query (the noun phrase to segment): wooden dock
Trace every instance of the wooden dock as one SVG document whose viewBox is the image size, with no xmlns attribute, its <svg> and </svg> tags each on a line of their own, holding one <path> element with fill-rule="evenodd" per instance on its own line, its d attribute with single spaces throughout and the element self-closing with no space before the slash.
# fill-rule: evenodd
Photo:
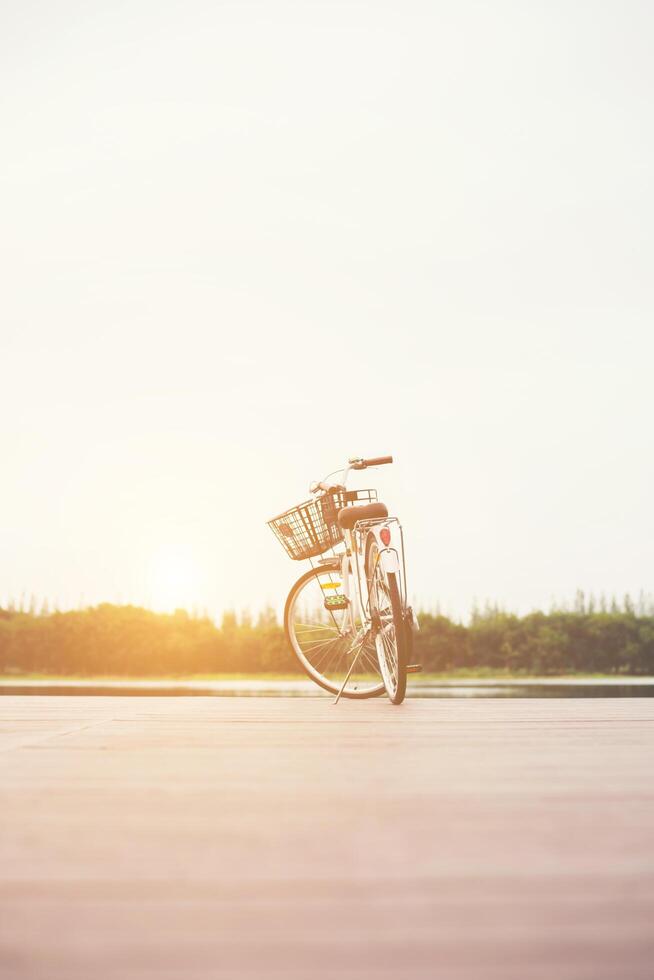
<svg viewBox="0 0 654 980">
<path fill-rule="evenodd" d="M 654 960 L 654 699 L 413 700 L 396 709 L 384 701 L 332 705 L 328 699 L 199 697 L 5 697 L 0 702 L 0 976 L 9 980 L 259 980 L 391 980 L 651 980 Z"/>
</svg>

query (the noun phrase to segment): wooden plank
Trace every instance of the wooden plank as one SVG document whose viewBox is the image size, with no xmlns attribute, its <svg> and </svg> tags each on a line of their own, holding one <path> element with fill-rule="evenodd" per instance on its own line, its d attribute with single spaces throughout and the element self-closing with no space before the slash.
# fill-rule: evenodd
<svg viewBox="0 0 654 980">
<path fill-rule="evenodd" d="M 382 701 L 333 705 L 328 700 L 292 698 L 5 697 L 0 700 L 0 867 L 0 969 L 3 977 L 43 980 L 242 977 L 337 978 L 362 977 L 594 980 L 651 977 L 654 870 L 653 699 L 414 700 L 397 709 Z"/>
</svg>

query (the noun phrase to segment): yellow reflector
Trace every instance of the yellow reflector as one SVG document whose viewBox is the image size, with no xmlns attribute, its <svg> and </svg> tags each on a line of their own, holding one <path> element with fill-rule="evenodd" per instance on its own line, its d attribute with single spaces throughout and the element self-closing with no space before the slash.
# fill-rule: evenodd
<svg viewBox="0 0 654 980">
<path fill-rule="evenodd" d="M 321 588 L 324 590 L 329 590 L 336 589 L 341 587 L 341 582 L 336 582 L 334 583 L 330 582 L 328 583 L 321 583 Z"/>
</svg>

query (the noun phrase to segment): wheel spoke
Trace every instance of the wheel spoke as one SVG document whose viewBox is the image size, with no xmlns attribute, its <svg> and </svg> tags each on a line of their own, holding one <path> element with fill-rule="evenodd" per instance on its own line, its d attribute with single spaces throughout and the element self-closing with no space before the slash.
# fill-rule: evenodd
<svg viewBox="0 0 654 980">
<path fill-rule="evenodd" d="M 309 623 L 295 622 L 295 628 L 304 628 L 308 630 L 318 630 L 333 631 L 335 628 L 333 624 L 328 625 L 319 623 Z"/>
<path fill-rule="evenodd" d="M 302 645 L 303 649 L 311 649 L 315 651 L 328 644 L 338 642 L 341 638 L 339 634 L 322 640 L 308 641 L 302 641 Z"/>
<path fill-rule="evenodd" d="M 397 675 L 397 663 L 396 646 L 394 640 L 386 632 L 382 632 L 382 639 L 387 655 L 387 661 L 391 666 L 393 675 Z"/>
<path fill-rule="evenodd" d="M 341 645 L 335 645 L 327 648 L 323 653 L 313 660 L 315 668 L 323 673 L 325 673 L 327 667 L 333 667 L 334 664 L 339 662 L 342 657 L 342 649 Z"/>
</svg>

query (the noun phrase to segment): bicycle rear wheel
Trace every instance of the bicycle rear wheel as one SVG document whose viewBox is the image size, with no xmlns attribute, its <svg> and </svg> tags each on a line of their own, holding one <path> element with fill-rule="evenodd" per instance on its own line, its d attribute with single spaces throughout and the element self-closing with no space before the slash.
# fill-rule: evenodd
<svg viewBox="0 0 654 980">
<path fill-rule="evenodd" d="M 298 579 L 289 593 L 284 614 L 284 626 L 287 639 L 305 672 L 323 689 L 334 694 L 338 693 L 355 656 L 359 654 L 342 696 L 355 699 L 375 697 L 384 693 L 385 686 L 381 675 L 374 641 L 369 630 L 357 620 L 352 628 L 349 611 L 342 589 L 340 560 L 308 571 Z"/>
<path fill-rule="evenodd" d="M 388 696 L 392 704 L 399 705 L 405 698 L 407 678 L 407 651 L 406 632 L 398 581 L 396 574 L 385 571 L 381 562 L 378 544 L 374 534 L 370 533 L 366 547 L 366 569 L 368 584 L 372 629 L 381 673 Z"/>
</svg>

